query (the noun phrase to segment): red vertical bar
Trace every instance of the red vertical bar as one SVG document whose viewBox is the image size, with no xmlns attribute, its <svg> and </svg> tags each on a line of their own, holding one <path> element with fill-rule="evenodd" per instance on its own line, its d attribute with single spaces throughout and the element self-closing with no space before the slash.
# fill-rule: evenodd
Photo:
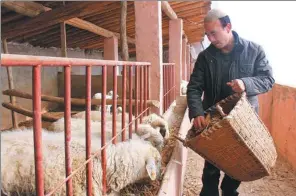
<svg viewBox="0 0 296 196">
<path fill-rule="evenodd" d="M 176 72 L 175 68 L 175 64 L 174 63 L 173 74 L 173 80 L 174 92 L 173 90 L 174 94 L 174 100 L 176 100 L 176 87 L 175 84 L 176 86 L 175 81 L 176 81 L 175 76 Z"/>
<path fill-rule="evenodd" d="M 141 113 L 140 118 L 140 123 L 142 123 L 143 114 L 141 114 L 143 111 L 143 66 L 140 66 L 140 115 Z"/>
<path fill-rule="evenodd" d="M 148 67 L 144 66 L 143 65 L 144 79 L 143 77 L 144 81 L 144 110 L 146 110 L 147 106 L 147 72 L 146 68 Z M 147 115 L 147 112 L 146 112 L 142 115 Z"/>
<path fill-rule="evenodd" d="M 116 107 L 117 109 L 117 66 L 114 66 L 113 69 L 113 96 L 114 94 L 113 99 L 113 109 L 112 113 L 113 111 L 112 120 L 112 136 L 113 138 L 116 134 L 116 123 L 117 111 Z M 114 144 L 118 143 L 117 142 L 117 137 L 111 142 Z"/>
<path fill-rule="evenodd" d="M 165 66 L 163 63 L 163 111 L 165 111 L 166 100 L 165 97 L 166 92 L 165 85 Z"/>
<path fill-rule="evenodd" d="M 71 151 L 70 147 L 71 139 L 71 67 L 69 66 L 65 66 L 67 67 L 64 67 L 64 100 L 65 106 L 64 111 L 64 116 L 65 122 L 64 120 L 65 132 L 65 154 L 66 172 L 66 177 L 70 175 L 72 170 L 71 165 L 71 154 L 70 156 Z M 73 195 L 72 182 L 72 178 L 71 178 L 67 181 L 66 185 L 67 195 Z"/>
<path fill-rule="evenodd" d="M 43 166 L 42 161 L 43 163 L 42 150 L 42 140 L 41 119 L 41 70 L 41 66 L 34 66 L 33 69 L 33 76 L 32 81 L 33 93 L 32 91 L 33 97 L 33 119 L 34 141 L 34 147 L 35 167 L 35 171 L 36 177 L 35 175 L 36 192 L 38 196 L 43 196 L 44 194 L 44 185 L 43 170 Z"/>
<path fill-rule="evenodd" d="M 135 68 L 135 98 L 136 102 L 135 109 L 135 118 L 136 116 L 135 125 L 135 130 L 137 130 L 138 126 L 138 120 L 137 118 L 139 113 L 138 102 L 138 81 L 139 83 L 138 78 L 139 70 L 137 65 Z"/>
<path fill-rule="evenodd" d="M 150 96 L 150 89 L 149 91 L 150 87 L 150 67 L 151 66 L 147 65 L 148 70 L 147 73 L 147 79 L 148 77 L 147 82 L 147 100 L 149 100 Z M 148 109 L 148 116 L 150 113 L 150 109 Z"/>
<path fill-rule="evenodd" d="M 101 132 L 102 130 L 101 136 L 102 134 L 101 141 L 101 145 L 102 147 L 105 146 L 106 142 L 106 136 L 105 132 L 106 126 L 106 100 L 107 82 L 107 68 L 105 64 L 102 68 L 102 99 L 101 106 L 102 110 L 101 117 Z M 106 195 L 107 189 L 107 182 L 106 163 L 106 149 L 104 148 L 101 153 L 102 165 L 102 194 L 105 195 Z"/>
<path fill-rule="evenodd" d="M 122 88 L 122 129 L 124 129 L 123 131 L 122 134 L 122 141 L 125 141 L 126 137 L 125 139 L 126 130 L 124 128 L 125 128 L 125 121 L 126 105 L 126 79 L 127 81 L 126 76 L 126 65 L 123 65 L 123 71 Z"/>
<path fill-rule="evenodd" d="M 91 66 L 86 66 L 86 160 L 88 160 L 91 156 L 91 125 L 90 127 L 91 119 L 90 115 L 91 107 Z M 92 162 L 91 160 L 88 164 L 87 162 L 86 171 L 87 190 L 87 195 L 90 196 L 92 195 Z"/>
<path fill-rule="evenodd" d="M 172 73 L 173 69 L 173 65 L 170 65 L 169 68 L 169 76 L 170 74 L 169 81 L 169 89 L 171 90 L 169 94 L 170 104 L 173 102 L 173 96 L 172 98 L 173 93 L 172 88 L 173 72 Z"/>
<path fill-rule="evenodd" d="M 132 85 L 132 66 L 129 66 L 129 137 L 131 140 L 132 136 L 132 122 L 131 124 L 132 120 L 132 88 L 133 90 Z"/>
</svg>

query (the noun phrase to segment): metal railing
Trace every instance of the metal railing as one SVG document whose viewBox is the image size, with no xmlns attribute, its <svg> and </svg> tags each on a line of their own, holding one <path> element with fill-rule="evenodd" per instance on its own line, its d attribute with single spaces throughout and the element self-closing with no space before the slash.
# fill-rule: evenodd
<svg viewBox="0 0 296 196">
<path fill-rule="evenodd" d="M 173 63 L 163 63 L 163 97 L 164 101 L 163 108 L 164 113 L 170 106 L 176 98 L 175 87 L 176 87 L 175 82 L 175 64 Z"/>
<path fill-rule="evenodd" d="M 73 195 L 72 178 L 77 172 L 86 166 L 87 194 L 92 196 L 92 167 L 91 160 L 101 152 L 102 159 L 102 183 L 103 187 L 102 192 L 104 196 L 106 192 L 106 148 L 111 142 L 116 144 L 116 138 L 120 133 L 116 133 L 116 116 L 117 96 L 117 71 L 116 66 L 123 66 L 122 99 L 122 140 L 125 140 L 125 130 L 129 127 L 129 139 L 132 135 L 132 105 L 135 105 L 135 129 L 137 130 L 139 116 L 141 123 L 143 114 L 149 114 L 149 107 L 147 107 L 147 101 L 149 97 L 149 68 L 151 64 L 147 62 L 135 62 L 100 60 L 73 58 L 49 57 L 23 55 L 1 54 L 1 66 L 27 66 L 32 67 L 33 77 L 32 76 L 33 112 L 34 150 L 36 194 L 40 196 L 44 196 L 44 183 L 42 145 L 41 114 L 41 68 L 44 66 L 51 66 L 55 67 L 60 66 L 64 68 L 64 100 L 65 108 L 64 112 L 65 124 L 65 146 L 66 178 L 56 186 L 53 190 L 46 194 L 48 196 L 53 194 L 62 186 L 66 183 L 66 187 L 67 195 Z M 86 93 L 85 97 L 86 113 L 86 161 L 73 172 L 71 166 L 71 148 L 70 148 L 71 134 L 71 66 L 85 66 L 86 71 Z M 91 106 L 91 72 L 93 66 L 102 66 L 102 95 L 101 104 L 102 108 L 101 117 L 101 149 L 91 156 L 91 120 L 90 116 Z M 113 123 L 112 138 L 110 142 L 106 143 L 106 101 L 107 79 L 107 67 L 113 67 L 113 88 L 114 94 L 112 103 L 113 107 L 113 115 L 112 119 Z M 127 101 L 126 102 L 127 88 L 127 67 L 129 70 L 129 97 L 128 101 L 129 109 L 129 124 L 125 127 L 125 117 Z M 166 87 L 167 91 L 165 96 L 168 102 L 172 101 L 173 95 L 171 89 L 174 89 L 172 78 Z M 168 77 L 173 70 L 170 66 L 165 66 L 167 71 L 165 72 Z M 135 66 L 135 79 L 133 89 L 132 71 L 132 66 Z M 132 99 L 133 95 L 132 90 L 134 89 L 135 93 L 135 100 Z"/>
</svg>

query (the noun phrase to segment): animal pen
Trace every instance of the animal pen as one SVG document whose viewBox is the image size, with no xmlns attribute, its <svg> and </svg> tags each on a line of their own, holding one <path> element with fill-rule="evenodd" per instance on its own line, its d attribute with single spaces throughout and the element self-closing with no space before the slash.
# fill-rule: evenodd
<svg viewBox="0 0 296 196">
<path fill-rule="evenodd" d="M 200 188 L 201 173 L 204 160 L 186 148 L 172 136 L 177 135 L 184 139 L 191 126 L 188 116 L 186 95 L 181 93 L 182 81 L 188 81 L 194 65 L 193 44 L 200 44 L 204 37 L 203 26 L 203 18 L 210 9 L 211 1 L 199 1 L 189 2 L 167 1 L 109 2 L 1 2 L 2 18 L 2 41 L 5 54 L 1 53 L 1 69 L 7 69 L 7 88 L 2 84 L 4 99 L 2 106 L 11 112 L 1 120 L 11 121 L 12 127 L 4 127 L 5 130 L 33 127 L 34 156 L 36 191 L 36 195 L 55 195 L 62 187 L 66 188 L 66 195 L 76 195 L 73 186 L 73 179 L 80 171 L 85 170 L 86 194 L 92 195 L 94 191 L 92 173 L 94 172 L 93 161 L 95 157 L 101 157 L 102 175 L 102 195 L 108 194 L 107 177 L 107 148 L 133 138 L 133 130 L 137 131 L 146 117 L 155 113 L 159 114 L 168 124 L 170 136 L 164 140 L 164 146 L 161 152 L 162 165 L 160 178 L 154 181 L 130 184 L 119 192 L 123 195 L 131 194 L 150 195 L 197 195 Z M 272 174 L 264 178 L 242 186 L 242 195 L 294 195 L 296 191 L 296 178 L 291 168 L 296 168 L 296 146 L 293 140 L 296 136 L 295 105 L 296 89 L 277 85 L 270 92 L 260 96 L 260 116 L 274 139 L 280 158 Z M 44 153 L 42 135 L 42 129 L 64 117 L 64 133 L 65 177 L 49 191 L 45 192 L 44 177 Z M 85 110 L 85 161 L 74 169 L 72 164 L 71 143 L 75 141 L 74 133 L 71 128 L 73 115 Z M 92 147 L 97 145 L 92 139 L 92 111 L 99 105 L 101 109 L 100 118 L 101 141 L 100 147 L 93 152 Z M 35 52 L 19 51 L 19 47 L 16 43 L 29 43 L 41 51 L 45 48 L 55 47 L 61 49 L 53 54 Z M 107 139 L 108 105 L 112 107 L 112 134 L 111 139 Z M 54 80 L 57 88 L 52 94 L 46 79 L 54 71 Z M 29 81 L 33 88 L 20 88 L 21 84 Z M 22 81 L 25 74 L 32 75 L 32 79 Z M 79 53 L 74 48 L 84 49 L 84 56 Z M 97 49 L 102 52 L 101 56 L 93 56 Z M 97 93 L 102 94 L 100 99 L 92 97 Z M 122 116 L 117 115 L 120 106 Z M 32 102 L 32 109 L 24 108 L 29 106 Z M 108 91 L 113 93 L 110 99 Z M 122 60 L 118 60 L 120 52 Z M 45 111 L 44 103 L 48 104 Z M 262 188 L 256 191 L 256 187 Z"/>
</svg>

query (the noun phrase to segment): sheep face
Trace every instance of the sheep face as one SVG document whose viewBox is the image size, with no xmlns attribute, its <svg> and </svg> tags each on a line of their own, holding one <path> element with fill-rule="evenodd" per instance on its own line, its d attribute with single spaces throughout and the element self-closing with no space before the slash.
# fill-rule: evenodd
<svg viewBox="0 0 296 196">
<path fill-rule="evenodd" d="M 166 139 L 170 138 L 169 137 L 169 129 L 168 124 L 165 119 L 158 115 L 153 113 L 153 114 L 148 115 L 150 116 L 145 116 L 143 119 L 143 124 L 150 124 L 154 129 L 155 127 L 155 129 L 159 127 L 161 129 L 159 129 L 162 136 Z"/>
</svg>

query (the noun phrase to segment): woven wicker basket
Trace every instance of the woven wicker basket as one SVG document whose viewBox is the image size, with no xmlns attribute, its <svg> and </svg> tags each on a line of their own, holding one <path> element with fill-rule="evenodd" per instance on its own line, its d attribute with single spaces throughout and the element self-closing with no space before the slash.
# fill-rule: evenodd
<svg viewBox="0 0 296 196">
<path fill-rule="evenodd" d="M 220 120 L 215 122 L 200 134 L 192 138 L 185 140 L 184 145 L 189 147 L 208 161 L 231 177 L 240 181 L 251 181 L 259 179 L 270 174 L 270 170 L 274 165 L 277 158 L 277 154 L 273 140 L 266 127 L 251 106 L 246 97 L 245 93 L 241 94 L 235 94 L 223 100 L 216 104 L 216 111 L 221 116 Z M 190 134 L 190 131 L 187 136 Z"/>
</svg>

